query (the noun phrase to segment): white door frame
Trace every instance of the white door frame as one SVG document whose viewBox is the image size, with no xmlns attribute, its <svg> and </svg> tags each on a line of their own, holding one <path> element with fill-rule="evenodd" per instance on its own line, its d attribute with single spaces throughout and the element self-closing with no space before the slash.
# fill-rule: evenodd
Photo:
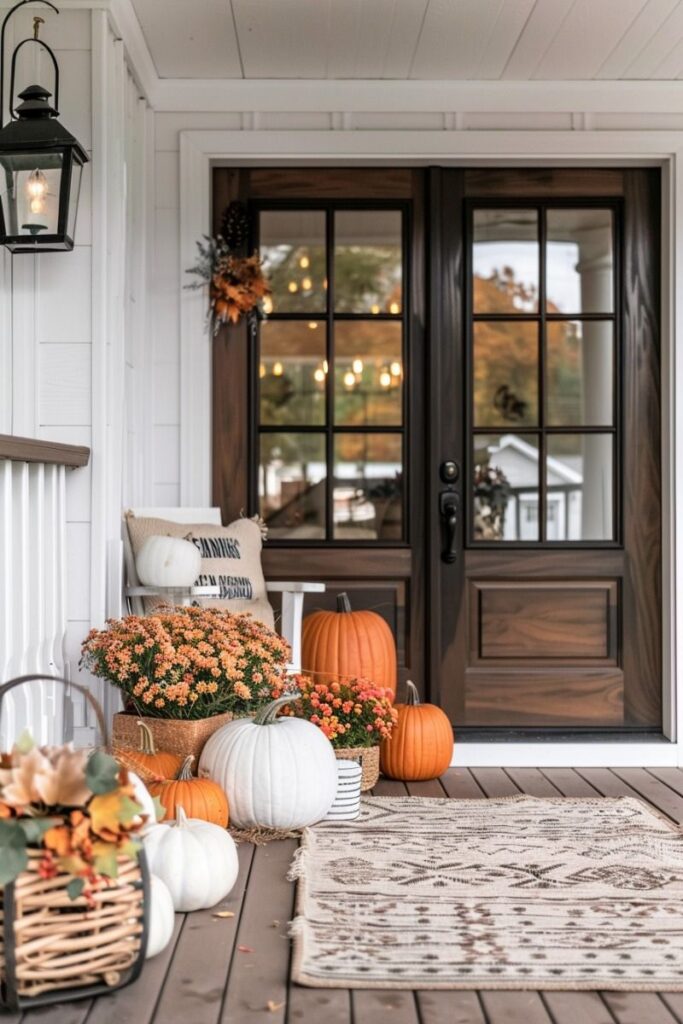
<svg viewBox="0 0 683 1024">
<path fill-rule="evenodd" d="M 639 741 L 620 740 L 610 741 L 455 743 L 453 764 L 471 766 L 659 766 L 683 764 L 683 698 L 683 672 L 677 664 L 677 645 L 683 638 L 683 603 L 676 600 L 676 581 L 683 578 L 683 546 L 676 545 L 683 526 L 683 429 L 675 414 L 675 396 L 683 396 L 683 356 L 676 354 L 675 337 L 683 337 L 683 276 L 675 270 L 683 266 L 683 134 L 671 131 L 343 131 L 186 130 L 180 132 L 180 282 L 196 258 L 196 241 L 211 231 L 211 166 L 392 165 L 428 166 L 595 165 L 661 166 L 662 172 L 662 465 L 663 676 L 665 740 Z M 211 342 L 205 326 L 206 299 L 202 292 L 179 289 L 181 341 L 180 503 L 207 507 L 211 500 Z"/>
</svg>

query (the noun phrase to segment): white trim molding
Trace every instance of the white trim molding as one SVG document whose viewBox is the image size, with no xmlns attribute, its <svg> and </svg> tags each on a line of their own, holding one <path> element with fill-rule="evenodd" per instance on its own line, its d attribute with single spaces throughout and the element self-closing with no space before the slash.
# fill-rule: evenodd
<svg viewBox="0 0 683 1024">
<path fill-rule="evenodd" d="M 189 130 L 180 132 L 180 274 L 193 262 L 196 241 L 211 228 L 210 191 L 212 165 L 366 165 L 370 164 L 507 166 L 514 165 L 651 165 L 663 168 L 662 334 L 663 366 L 662 417 L 664 624 L 663 686 L 666 694 L 664 732 L 670 740 L 644 741 L 456 744 L 453 763 L 461 765 L 651 765 L 683 764 L 683 695 L 683 674 L 677 663 L 678 638 L 683 638 L 683 602 L 677 599 L 677 580 L 683 580 L 683 553 L 676 540 L 683 528 L 683 467 L 675 472 L 683 456 L 683 420 L 677 419 L 675 395 L 683 395 L 683 356 L 677 355 L 674 337 L 683 335 L 683 277 L 675 272 L 683 263 L 683 133 L 672 131 L 392 131 L 329 131 Z M 210 342 L 205 329 L 205 299 L 201 293 L 180 289 L 182 399 L 181 404 L 181 503 L 208 504 L 211 490 L 210 412 L 211 402 Z"/>
</svg>

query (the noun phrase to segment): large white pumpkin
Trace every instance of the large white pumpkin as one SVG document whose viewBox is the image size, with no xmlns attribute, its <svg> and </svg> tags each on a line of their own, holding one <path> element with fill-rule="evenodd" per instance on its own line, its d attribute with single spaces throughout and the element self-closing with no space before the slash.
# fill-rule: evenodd
<svg viewBox="0 0 683 1024">
<path fill-rule="evenodd" d="M 201 559 L 200 551 L 192 542 L 179 538 L 156 535 L 146 538 L 136 558 L 137 574 L 142 584 L 149 586 L 170 587 L 181 587 L 192 586 L 200 573 Z"/>
<path fill-rule="evenodd" d="M 171 894 L 174 909 L 183 913 L 213 907 L 231 891 L 238 876 L 238 858 L 235 844 L 228 832 L 219 826 L 199 819 L 188 819 L 183 809 L 179 806 L 175 822 L 158 824 L 146 832 L 143 841 L 149 869 L 165 883 Z"/>
<path fill-rule="evenodd" d="M 215 732 L 205 744 L 200 758 L 199 775 L 213 779 L 221 785 L 228 797 L 231 824 L 241 828 L 263 827 L 287 830 L 311 825 L 325 818 L 335 798 L 337 783 L 336 758 L 331 744 L 318 727 L 301 719 L 290 717 L 275 718 L 277 710 L 298 696 L 290 694 L 271 703 L 253 718 L 235 720 Z"/>
<path fill-rule="evenodd" d="M 150 959 L 163 951 L 171 940 L 174 926 L 174 914 L 173 903 L 170 892 L 162 880 L 153 874 L 150 874 L 150 897 L 148 911 L 148 937 L 145 958 Z"/>
</svg>

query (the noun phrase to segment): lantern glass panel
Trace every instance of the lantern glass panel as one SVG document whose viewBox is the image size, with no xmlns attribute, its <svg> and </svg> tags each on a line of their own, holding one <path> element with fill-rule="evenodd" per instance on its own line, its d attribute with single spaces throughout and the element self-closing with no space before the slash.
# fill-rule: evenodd
<svg viewBox="0 0 683 1024">
<path fill-rule="evenodd" d="M 68 212 L 67 229 L 67 234 L 71 241 L 75 239 L 76 220 L 77 214 L 83 166 L 78 159 L 74 156 L 72 164 Z"/>
<path fill-rule="evenodd" d="M 0 195 L 6 235 L 16 237 L 39 238 L 46 235 L 57 235 L 59 230 L 60 191 L 63 168 L 63 151 L 50 153 L 32 152 L 12 154 L 0 153 Z"/>
</svg>

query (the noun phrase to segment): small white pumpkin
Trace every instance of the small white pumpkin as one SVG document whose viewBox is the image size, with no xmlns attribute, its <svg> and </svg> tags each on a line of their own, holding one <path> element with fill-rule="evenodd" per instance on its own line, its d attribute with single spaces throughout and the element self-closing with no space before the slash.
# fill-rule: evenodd
<svg viewBox="0 0 683 1024">
<path fill-rule="evenodd" d="M 172 897 L 167 887 L 161 879 L 154 874 L 150 874 L 150 897 L 148 911 L 148 934 L 145 958 L 150 959 L 163 951 L 171 940 L 174 926 L 174 913 Z"/>
<path fill-rule="evenodd" d="M 136 568 L 138 577 L 144 586 L 179 587 L 192 586 L 200 573 L 201 555 L 195 544 L 185 539 L 156 535 L 152 535 L 145 540 L 136 558 Z"/>
<path fill-rule="evenodd" d="M 182 807 L 178 807 L 175 822 L 158 824 L 146 832 L 143 842 L 150 871 L 159 876 L 169 889 L 175 911 L 188 912 L 213 907 L 231 891 L 238 876 L 238 858 L 235 844 L 228 832 L 219 826 L 199 819 L 188 819 Z"/>
<path fill-rule="evenodd" d="M 279 708 L 297 698 L 298 694 L 290 694 L 272 702 L 253 718 L 235 720 L 215 732 L 205 744 L 200 758 L 199 775 L 210 778 L 219 783 L 228 797 L 231 824 L 241 828 L 261 827 L 288 830 L 312 825 L 326 817 L 335 798 L 337 786 L 336 758 L 331 744 L 318 727 L 307 721 L 292 717 L 275 718 Z"/>
</svg>

